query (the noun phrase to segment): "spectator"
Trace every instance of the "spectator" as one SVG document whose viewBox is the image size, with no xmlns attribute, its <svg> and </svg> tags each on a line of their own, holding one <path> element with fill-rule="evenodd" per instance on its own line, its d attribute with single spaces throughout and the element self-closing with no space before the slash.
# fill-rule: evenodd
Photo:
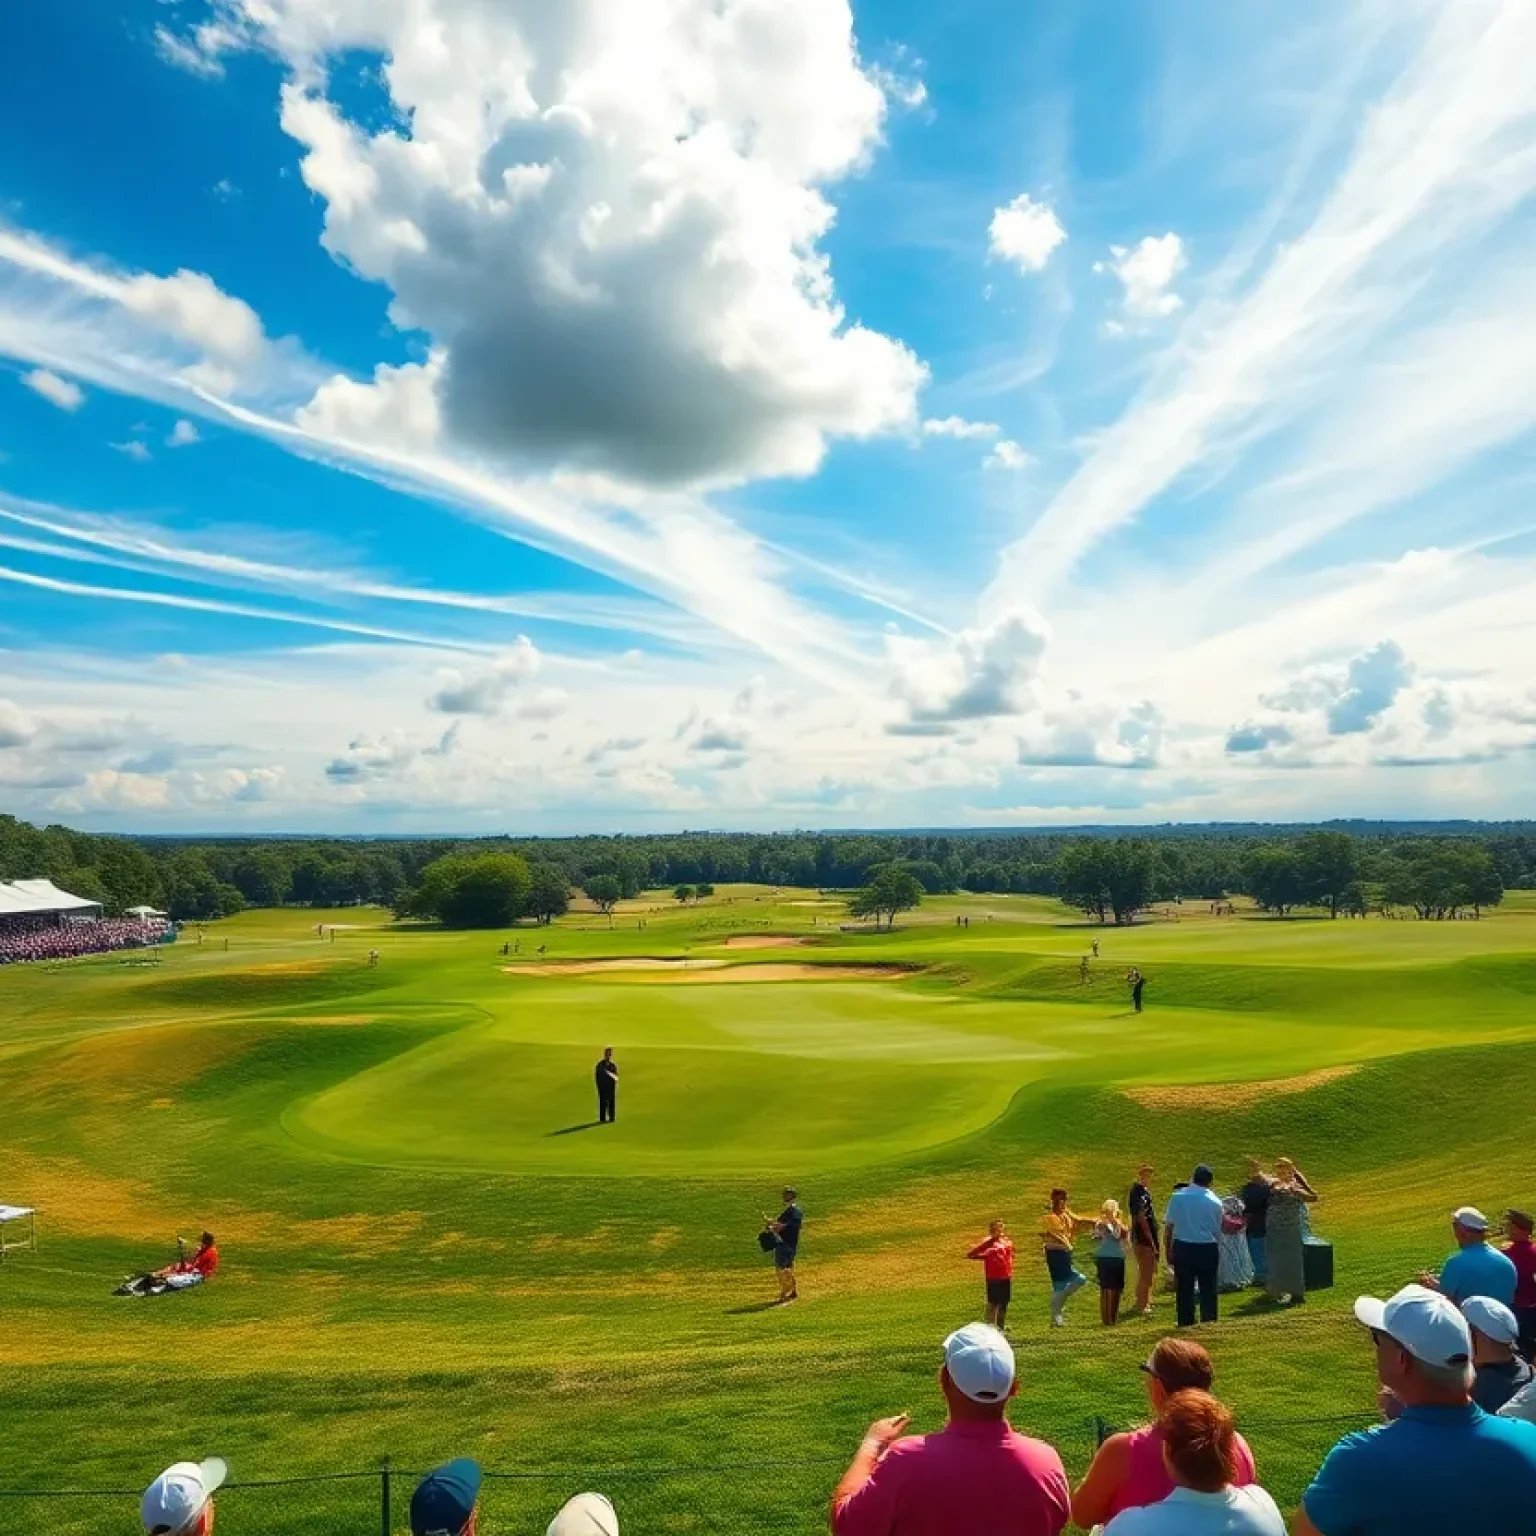
<svg viewBox="0 0 1536 1536">
<path fill-rule="evenodd" d="M 412 1536 L 474 1536 L 481 1479 L 481 1469 L 473 1459 L 457 1458 L 427 1473 L 419 1483 L 410 1500 L 409 1519 Z"/>
<path fill-rule="evenodd" d="M 1175 1278 L 1178 1326 L 1185 1327 L 1194 1324 L 1197 1292 L 1201 1322 L 1212 1322 L 1218 1319 L 1219 1240 L 1223 1215 L 1222 1201 L 1211 1188 L 1214 1178 L 1213 1169 L 1202 1163 L 1195 1168 L 1190 1184 L 1171 1195 L 1165 1220 Z"/>
<path fill-rule="evenodd" d="M 1132 1248 L 1137 1270 L 1135 1309 L 1141 1316 L 1150 1316 L 1152 1309 L 1152 1291 L 1156 1274 L 1159 1246 L 1158 1228 L 1153 1200 L 1149 1185 L 1155 1169 L 1149 1164 L 1144 1164 L 1138 1169 L 1136 1182 L 1130 1188 L 1127 1207 L 1131 1225 Z"/>
<path fill-rule="evenodd" d="M 1158 1420 L 1168 1472 L 1175 1486 L 1163 1501 L 1120 1513 L 1106 1525 L 1103 1536 L 1286 1536 L 1284 1522 L 1270 1494 L 1256 1485 L 1235 1485 L 1237 1437 L 1230 1412 L 1218 1400 L 1201 1390 L 1181 1391 L 1167 1400 Z"/>
<path fill-rule="evenodd" d="M 1505 1231 L 1511 1240 L 1502 1252 L 1515 1266 L 1518 1280 L 1512 1308 L 1519 1323 L 1519 1349 L 1528 1361 L 1536 1362 L 1536 1245 L 1533 1241 L 1533 1217 L 1522 1210 L 1511 1209 L 1505 1212 Z"/>
<path fill-rule="evenodd" d="M 1294 1536 L 1447 1536 L 1451 1533 L 1514 1531 L 1528 1528 L 1536 1499 L 1536 1427 L 1483 1413 L 1470 1398 L 1472 1341 L 1466 1320 L 1444 1295 L 1411 1284 L 1385 1303 L 1366 1296 L 1356 1301 L 1355 1314 L 1372 1335 L 1380 1384 L 1404 1404 L 1396 1421 L 1345 1436 L 1329 1454 L 1306 1493 L 1292 1529 Z"/>
<path fill-rule="evenodd" d="M 1050 1445 L 1018 1434 L 1006 1421 L 1007 1404 L 1016 1391 L 1014 1355 L 1005 1337 L 985 1324 L 972 1324 L 948 1336 L 939 1382 L 949 1412 L 945 1428 L 936 1434 L 900 1439 L 909 1419 L 905 1414 L 873 1423 L 833 1497 L 831 1520 L 833 1536 L 953 1536 L 957 1532 L 1006 1532 L 1010 1536 L 1058 1536 L 1069 1520 L 1069 1489 L 1060 1457 Z"/>
<path fill-rule="evenodd" d="M 1487 1413 L 1496 1413 L 1533 1379 L 1532 1367 L 1515 1353 L 1518 1340 L 1518 1324 L 1513 1310 L 1485 1297 L 1472 1297 L 1463 1305 L 1463 1314 L 1471 1328 L 1474 1374 L 1472 1400 Z"/>
<path fill-rule="evenodd" d="M 213 1494 L 227 1481 L 228 1466 L 221 1458 L 213 1457 L 198 1463 L 182 1462 L 172 1465 L 152 1482 L 141 1498 L 141 1519 L 147 1536 L 210 1536 L 214 1522 Z"/>
<path fill-rule="evenodd" d="M 1246 1239 L 1246 1212 L 1241 1196 L 1231 1195 L 1222 1200 L 1223 1217 L 1218 1242 L 1218 1288 L 1223 1292 L 1236 1292 L 1246 1289 L 1254 1277 L 1251 1255 Z"/>
<path fill-rule="evenodd" d="M 1451 1226 L 1459 1249 L 1445 1261 L 1439 1277 L 1425 1271 L 1420 1277 L 1421 1286 L 1439 1291 L 1459 1306 L 1473 1296 L 1486 1296 L 1506 1306 L 1513 1306 L 1518 1279 L 1515 1265 L 1507 1256 L 1487 1245 L 1487 1219 L 1478 1208 L 1463 1205 L 1453 1213 Z"/>
<path fill-rule="evenodd" d="M 771 1231 L 777 1239 L 773 1252 L 779 1291 L 778 1304 L 787 1304 L 798 1299 L 797 1278 L 795 1268 L 800 1233 L 803 1225 L 804 1215 L 795 1189 L 786 1186 L 780 1193 L 785 1205 L 777 1220 L 764 1215 L 765 1229 Z"/>
<path fill-rule="evenodd" d="M 1087 1283 L 1086 1276 L 1076 1269 L 1073 1260 L 1073 1242 L 1078 1231 L 1092 1229 L 1094 1222 L 1077 1216 L 1069 1208 L 1067 1190 L 1055 1187 L 1051 1192 L 1049 1210 L 1040 1218 L 1045 1261 L 1052 1284 L 1051 1311 L 1052 1326 L 1061 1327 L 1065 1325 L 1064 1308 L 1067 1300 Z"/>
<path fill-rule="evenodd" d="M 1142 1366 L 1155 1421 L 1132 1431 L 1110 1435 L 1100 1446 L 1086 1475 L 1072 1498 L 1072 1521 L 1085 1529 L 1110 1520 L 1123 1511 L 1154 1504 L 1166 1499 L 1175 1487 L 1163 1455 L 1164 1441 L 1160 1419 L 1165 1406 L 1174 1395 L 1189 1392 L 1211 1393 L 1215 1370 L 1207 1350 L 1192 1340 L 1171 1336 L 1160 1341 Z M 1234 1433 L 1232 1442 L 1233 1468 L 1228 1481 L 1240 1487 L 1252 1484 L 1256 1476 L 1252 1453 L 1241 1435 Z"/>
<path fill-rule="evenodd" d="M 1288 1157 L 1276 1161 L 1275 1178 L 1270 1182 L 1266 1227 L 1266 1292 L 1274 1301 L 1299 1303 L 1305 1300 L 1305 1243 L 1308 1233 L 1307 1206 L 1316 1202 L 1319 1197 L 1304 1175 Z"/>
<path fill-rule="evenodd" d="M 984 1262 L 986 1323 L 1006 1332 L 1006 1318 L 1011 1299 L 1011 1284 L 1015 1249 L 1002 1220 L 995 1220 L 990 1223 L 988 1238 L 968 1251 L 968 1258 Z"/>
<path fill-rule="evenodd" d="M 1129 1231 L 1122 1219 L 1119 1203 L 1111 1197 L 1102 1203 L 1100 1217 L 1093 1227 L 1095 1242 L 1095 1264 L 1101 1299 L 1101 1323 L 1105 1326 L 1117 1325 L 1126 1276 L 1125 1241 Z"/>
<path fill-rule="evenodd" d="M 1499 1417 L 1520 1420 L 1536 1425 L 1536 1381 L 1533 1381 L 1508 1401 L 1499 1411 Z"/>
<path fill-rule="evenodd" d="M 618 1536 L 619 1529 L 618 1518 L 611 1502 L 603 1495 L 595 1493 L 583 1493 L 574 1497 L 565 1504 L 547 1527 L 546 1536 Z"/>
<path fill-rule="evenodd" d="M 183 1289 L 200 1284 L 213 1276 L 219 1266 L 219 1256 L 212 1233 L 205 1230 L 201 1235 L 198 1249 L 190 1259 L 179 1259 L 176 1263 L 156 1272 L 155 1278 L 164 1279 L 172 1289 Z M 178 1251 L 184 1251 L 181 1246 L 182 1240 L 178 1238 Z"/>
<path fill-rule="evenodd" d="M 1243 1204 L 1246 1221 L 1245 1237 L 1256 1285 L 1263 1287 L 1267 1276 L 1266 1242 L 1267 1220 L 1271 1181 L 1257 1158 L 1246 1159 L 1247 1181 L 1238 1194 Z"/>
</svg>

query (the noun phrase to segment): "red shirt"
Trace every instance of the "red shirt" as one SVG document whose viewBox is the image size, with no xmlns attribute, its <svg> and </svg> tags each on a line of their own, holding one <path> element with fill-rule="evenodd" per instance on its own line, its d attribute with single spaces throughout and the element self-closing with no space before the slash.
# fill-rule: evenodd
<svg viewBox="0 0 1536 1536">
<path fill-rule="evenodd" d="M 1513 1241 L 1502 1250 L 1515 1266 L 1517 1273 L 1517 1285 L 1512 1306 L 1517 1309 L 1536 1308 L 1536 1243 L 1529 1239 Z"/>
<path fill-rule="evenodd" d="M 1010 1279 L 1013 1273 L 1015 1245 L 1007 1238 L 996 1239 L 989 1237 L 968 1252 L 968 1258 L 983 1260 L 986 1280 Z"/>
<path fill-rule="evenodd" d="M 1061 1459 L 1051 1445 L 1017 1434 L 1005 1420 L 953 1423 L 937 1434 L 896 1441 L 861 1488 L 834 1505 L 831 1522 L 834 1536 L 1059 1536 L 1070 1519 L 1070 1491 Z"/>
<path fill-rule="evenodd" d="M 206 1279 L 212 1276 L 218 1268 L 219 1258 L 216 1247 L 210 1246 L 205 1249 L 201 1249 L 184 1265 L 177 1267 L 182 1273 L 197 1273 Z"/>
</svg>

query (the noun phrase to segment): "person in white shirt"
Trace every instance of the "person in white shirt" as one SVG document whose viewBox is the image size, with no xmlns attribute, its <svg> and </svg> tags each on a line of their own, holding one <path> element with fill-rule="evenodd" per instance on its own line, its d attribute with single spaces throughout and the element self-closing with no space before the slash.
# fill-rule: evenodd
<svg viewBox="0 0 1536 1536">
<path fill-rule="evenodd" d="M 1222 1202 L 1211 1187 L 1214 1181 L 1213 1169 L 1202 1163 L 1193 1172 L 1192 1183 L 1176 1191 L 1170 1199 L 1164 1223 L 1175 1277 L 1178 1325 L 1185 1328 L 1194 1324 L 1198 1292 L 1200 1321 L 1213 1323 L 1218 1317 L 1219 1241 L 1223 1216 Z"/>
<path fill-rule="evenodd" d="M 1285 1524 L 1271 1496 L 1257 1485 L 1238 1487 L 1231 1482 L 1237 1471 L 1235 1430 L 1229 1409 L 1208 1393 L 1193 1389 L 1174 1393 L 1165 1400 L 1158 1419 L 1166 1464 L 1175 1487 L 1162 1502 L 1121 1511 L 1103 1529 L 1103 1536 L 1286 1536 Z"/>
</svg>

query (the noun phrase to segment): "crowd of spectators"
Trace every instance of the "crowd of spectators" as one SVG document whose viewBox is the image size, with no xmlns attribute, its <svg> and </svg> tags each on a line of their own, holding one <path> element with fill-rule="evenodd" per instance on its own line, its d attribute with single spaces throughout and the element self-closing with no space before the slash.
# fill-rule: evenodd
<svg viewBox="0 0 1536 1536">
<path fill-rule="evenodd" d="M 161 944 L 170 927 L 165 919 L 130 917 L 60 921 L 52 914 L 12 916 L 0 920 L 0 965 L 67 959 L 94 953 L 102 953 Z"/>
</svg>

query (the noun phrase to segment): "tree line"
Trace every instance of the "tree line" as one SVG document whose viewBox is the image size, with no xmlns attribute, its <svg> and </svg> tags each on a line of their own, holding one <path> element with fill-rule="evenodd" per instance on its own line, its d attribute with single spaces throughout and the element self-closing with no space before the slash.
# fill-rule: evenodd
<svg viewBox="0 0 1536 1536">
<path fill-rule="evenodd" d="M 1528 823 L 1406 826 L 1368 823 L 1337 827 L 1158 827 L 1127 835 L 1108 829 L 1084 831 L 685 834 L 637 837 L 434 839 L 188 838 L 97 835 L 58 826 L 40 828 L 0 814 L 0 879 L 45 877 L 116 912 L 145 902 L 182 919 L 213 919 L 252 906 L 381 904 L 405 915 L 461 923 L 465 910 L 456 890 L 480 891 L 488 910 L 541 920 L 558 913 L 554 891 L 580 889 L 603 911 L 648 889 L 705 894 L 717 884 L 744 882 L 862 892 L 890 865 L 907 872 L 923 895 L 960 891 L 1057 896 L 1101 921 L 1126 921 L 1153 902 L 1249 896 L 1277 915 L 1313 906 L 1341 916 L 1368 910 L 1400 910 L 1431 919 L 1482 910 L 1507 888 L 1536 888 L 1536 828 Z M 427 871 L 444 860 L 456 861 L 427 879 Z"/>
</svg>

